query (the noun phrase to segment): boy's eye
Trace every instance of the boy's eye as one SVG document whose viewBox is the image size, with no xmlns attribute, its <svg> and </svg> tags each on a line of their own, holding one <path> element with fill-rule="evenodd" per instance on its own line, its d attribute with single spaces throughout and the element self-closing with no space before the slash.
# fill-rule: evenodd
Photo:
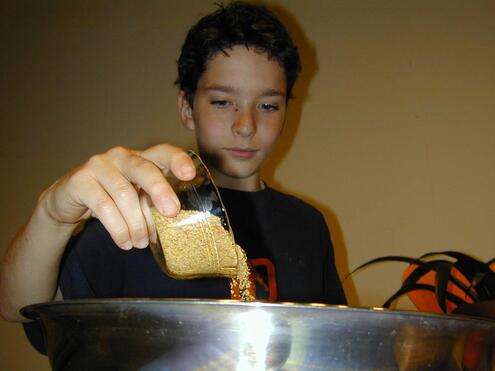
<svg viewBox="0 0 495 371">
<path fill-rule="evenodd" d="M 219 107 L 221 108 L 226 107 L 231 103 L 227 100 L 212 100 L 210 103 L 215 106 Z"/>
<path fill-rule="evenodd" d="M 270 112 L 271 111 L 278 111 L 278 106 L 274 104 L 265 103 L 261 103 L 259 106 L 259 107 L 261 110 Z"/>
</svg>

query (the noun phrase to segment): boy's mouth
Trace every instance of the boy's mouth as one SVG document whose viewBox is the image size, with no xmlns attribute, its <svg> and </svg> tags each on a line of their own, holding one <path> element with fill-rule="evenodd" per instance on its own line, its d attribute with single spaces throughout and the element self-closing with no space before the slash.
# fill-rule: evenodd
<svg viewBox="0 0 495 371">
<path fill-rule="evenodd" d="M 256 149 L 248 148 L 229 147 L 224 149 L 232 156 L 236 158 L 243 159 L 249 159 L 253 157 L 256 153 L 257 151 Z"/>
</svg>

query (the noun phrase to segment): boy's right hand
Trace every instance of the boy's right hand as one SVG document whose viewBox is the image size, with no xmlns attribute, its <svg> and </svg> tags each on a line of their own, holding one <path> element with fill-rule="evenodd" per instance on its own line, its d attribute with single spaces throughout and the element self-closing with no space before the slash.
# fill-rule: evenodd
<svg viewBox="0 0 495 371">
<path fill-rule="evenodd" d="M 175 216 L 181 207 L 173 190 L 163 175 L 170 171 L 180 180 L 189 180 L 195 177 L 194 163 L 184 150 L 168 144 L 161 144 L 142 151 L 131 150 L 121 147 L 115 147 L 104 153 L 92 157 L 84 164 L 58 180 L 40 195 L 39 205 L 53 222 L 63 225 L 75 225 L 92 216 L 99 219 L 119 247 L 126 250 L 136 247 L 141 248 L 148 246 L 150 239 L 154 240 L 156 236 L 147 200 L 146 194 L 161 213 L 167 216 Z"/>
</svg>

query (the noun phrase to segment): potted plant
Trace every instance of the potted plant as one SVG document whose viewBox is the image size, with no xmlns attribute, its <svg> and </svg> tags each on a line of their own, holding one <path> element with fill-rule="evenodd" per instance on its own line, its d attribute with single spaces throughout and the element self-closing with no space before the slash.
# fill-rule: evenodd
<svg viewBox="0 0 495 371">
<path fill-rule="evenodd" d="M 408 265 L 402 276 L 402 285 L 382 306 L 387 309 L 397 299 L 406 294 L 419 311 L 437 313 L 452 313 L 458 308 L 474 303 L 495 300 L 495 258 L 485 262 L 463 253 L 454 251 L 444 251 L 442 252 L 431 252 L 415 258 L 400 256 L 386 256 L 373 259 L 362 264 L 352 271 L 349 275 L 353 274 L 357 271 L 374 264 L 385 262 L 404 262 Z"/>
<path fill-rule="evenodd" d="M 404 262 L 408 264 L 402 276 L 402 283 L 398 290 L 382 305 L 387 309 L 397 299 L 406 294 L 419 311 L 442 314 L 465 314 L 495 319 L 495 258 L 485 262 L 463 253 L 454 251 L 430 252 L 417 258 L 398 256 L 388 256 L 376 258 L 362 264 L 352 271 L 348 276 L 368 266 L 383 262 Z M 464 344 L 464 350 L 461 362 L 463 370 L 477 370 L 481 361 L 478 349 L 482 340 L 474 333 L 469 335 Z M 414 356 L 421 352 L 416 349 Z M 439 347 L 442 342 L 438 342 Z"/>
</svg>

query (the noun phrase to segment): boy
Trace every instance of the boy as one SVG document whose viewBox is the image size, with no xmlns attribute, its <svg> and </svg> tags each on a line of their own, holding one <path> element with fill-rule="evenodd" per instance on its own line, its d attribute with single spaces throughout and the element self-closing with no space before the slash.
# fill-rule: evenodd
<svg viewBox="0 0 495 371">
<path fill-rule="evenodd" d="M 287 104 L 300 67 L 298 52 L 282 24 L 264 7 L 235 2 L 201 19 L 188 33 L 178 63 L 178 109 L 183 126 L 194 131 L 199 151 L 218 185 L 229 216 L 237 243 L 246 250 L 256 284 L 256 298 L 262 300 L 345 304 L 345 298 L 335 267 L 331 243 L 324 219 L 318 211 L 300 200 L 272 189 L 260 180 L 260 168 L 274 146 L 283 128 Z M 64 299 L 123 297 L 230 298 L 230 288 L 228 279 L 212 278 L 179 281 L 162 274 L 147 247 L 156 237 L 147 196 L 166 217 L 178 214 L 178 200 L 163 176 L 168 170 L 184 181 L 195 176 L 192 162 L 182 149 L 164 143 L 143 151 L 115 148 L 91 158 L 83 165 L 64 176 L 43 192 L 29 221 L 18 234 L 4 256 L 0 269 L 0 313 L 6 320 L 23 321 L 18 310 L 26 305 L 53 300 L 58 286 Z M 88 219 L 82 232 L 71 238 L 76 226 Z M 36 333 L 36 323 L 27 326 L 30 336 Z"/>
</svg>

